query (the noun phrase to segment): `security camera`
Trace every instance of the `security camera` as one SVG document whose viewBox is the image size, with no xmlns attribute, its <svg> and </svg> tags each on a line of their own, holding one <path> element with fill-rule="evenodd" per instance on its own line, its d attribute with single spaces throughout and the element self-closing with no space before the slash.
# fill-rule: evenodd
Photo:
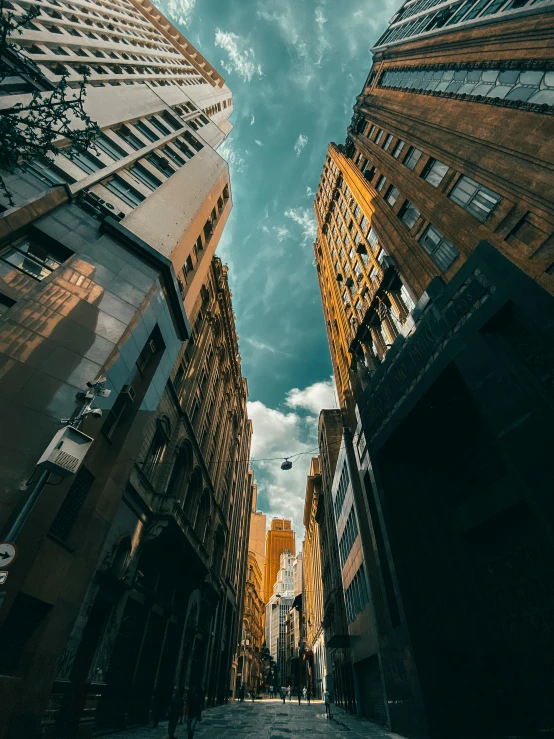
<svg viewBox="0 0 554 739">
<path fill-rule="evenodd" d="M 91 410 L 91 415 L 95 418 L 101 418 L 102 416 L 102 410 L 98 408 L 95 408 Z"/>
</svg>

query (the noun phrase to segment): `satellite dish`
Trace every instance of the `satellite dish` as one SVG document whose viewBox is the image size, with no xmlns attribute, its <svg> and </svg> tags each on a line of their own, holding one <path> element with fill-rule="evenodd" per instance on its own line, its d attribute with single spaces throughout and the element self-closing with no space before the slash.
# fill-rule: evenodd
<svg viewBox="0 0 554 739">
<path fill-rule="evenodd" d="M 292 462 L 287 458 L 285 458 L 285 460 L 281 465 L 281 469 L 284 470 L 290 470 L 292 467 Z"/>
</svg>

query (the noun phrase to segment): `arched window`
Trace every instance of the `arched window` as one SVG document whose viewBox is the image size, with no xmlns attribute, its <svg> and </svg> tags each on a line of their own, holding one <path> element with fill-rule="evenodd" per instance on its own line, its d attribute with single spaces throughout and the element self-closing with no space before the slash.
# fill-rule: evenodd
<svg viewBox="0 0 554 739">
<path fill-rule="evenodd" d="M 186 516 L 193 523 L 195 521 L 202 489 L 202 474 L 200 468 L 196 467 L 193 472 L 188 486 L 183 508 Z"/>
<path fill-rule="evenodd" d="M 156 427 L 153 439 L 151 443 L 143 465 L 143 473 L 150 477 L 157 477 L 160 466 L 166 457 L 168 444 L 171 437 L 171 425 L 167 417 L 163 416 L 156 420 Z"/>
<path fill-rule="evenodd" d="M 126 535 L 120 540 L 115 550 L 115 551 L 110 568 L 111 573 L 118 579 L 122 579 L 125 577 L 131 557 L 131 539 L 129 535 Z"/>
<path fill-rule="evenodd" d="M 204 489 L 199 505 L 194 526 L 196 532 L 200 540 L 204 543 L 205 539 L 210 508 L 209 491 Z"/>
<path fill-rule="evenodd" d="M 176 498 L 183 503 L 185 492 L 185 486 L 192 469 L 193 457 L 192 446 L 189 441 L 184 440 L 175 452 L 172 469 L 168 481 L 166 489 L 166 494 Z"/>
</svg>

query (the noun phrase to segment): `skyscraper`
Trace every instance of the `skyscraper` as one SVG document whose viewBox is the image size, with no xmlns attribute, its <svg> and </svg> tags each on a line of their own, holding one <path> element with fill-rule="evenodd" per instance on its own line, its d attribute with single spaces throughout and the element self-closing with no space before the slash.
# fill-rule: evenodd
<svg viewBox="0 0 554 739">
<path fill-rule="evenodd" d="M 291 529 L 291 520 L 274 518 L 272 519 L 270 528 L 267 532 L 265 549 L 264 602 L 268 603 L 273 593 L 273 586 L 277 580 L 277 576 L 280 566 L 280 558 L 282 553 L 287 551 L 294 555 L 296 553 L 295 540 L 295 532 Z"/>
<path fill-rule="evenodd" d="M 90 385 L 102 380 L 108 395 L 95 399 L 103 414 L 87 415 L 80 429 L 94 440 L 77 474 L 61 479 L 52 474 L 18 538 L 21 555 L 11 570 L 0 611 L 1 737 L 12 739 L 40 734 L 46 737 L 145 722 L 165 708 L 174 685 L 188 686 L 192 677 L 203 682 L 209 703 L 222 702 L 234 681 L 231 668 L 240 625 L 253 481 L 248 465 L 252 427 L 246 412 L 247 384 L 242 374 L 226 267 L 213 255 L 232 205 L 228 166 L 215 150 L 230 130 L 231 94 L 220 75 L 150 3 L 132 0 L 65 3 L 40 2 L 40 15 L 18 35 L 17 71 L 34 62 L 35 75 L 16 74 L 2 82 L 1 108 L 28 101 L 34 84 L 45 96 L 67 71 L 69 84 L 78 86 L 83 63 L 91 68 L 84 107 L 103 131 L 94 148 L 84 153 L 58 140 L 59 153 L 22 164 L 15 174 L 3 174 L 15 205 L 3 201 L 0 217 L 0 364 L 2 497 L 0 523 L 7 532 L 37 481 L 35 465 L 65 418 L 75 420 Z M 17 16 L 28 4 L 6 4 Z"/>
<path fill-rule="evenodd" d="M 286 638 L 287 630 L 286 622 L 289 611 L 294 601 L 294 569 L 295 557 L 291 551 L 286 550 L 279 556 L 279 565 L 272 594 L 266 605 L 265 632 L 266 645 L 275 661 L 277 666 L 277 675 L 281 683 L 279 687 L 283 686 L 287 677 L 287 642 Z"/>
<path fill-rule="evenodd" d="M 548 531 L 554 521 L 547 501 L 553 478 L 544 445 L 552 399 L 551 357 L 553 352 L 554 201 L 553 197 L 554 23 L 551 3 L 465 0 L 444 4 L 404 3 L 375 47 L 373 65 L 356 103 L 344 146 L 330 145 L 315 206 L 318 226 L 315 254 L 339 399 L 350 431 L 364 492 L 355 502 L 365 560 L 374 647 L 382 673 L 387 720 L 394 731 L 416 736 L 467 736 L 470 716 L 494 733 L 539 731 L 552 723 L 552 679 L 543 648 L 548 627 L 532 627 L 516 594 L 522 582 L 535 619 L 544 625 L 551 602 L 541 594 L 554 577 Z M 367 609 L 354 613 L 346 604 L 351 649 Z M 373 689 L 355 673 L 358 693 Z M 335 522 L 337 542 L 344 533 L 340 519 Z M 346 595 L 350 584 L 342 567 Z M 506 563 L 517 562 L 516 573 Z"/>
</svg>

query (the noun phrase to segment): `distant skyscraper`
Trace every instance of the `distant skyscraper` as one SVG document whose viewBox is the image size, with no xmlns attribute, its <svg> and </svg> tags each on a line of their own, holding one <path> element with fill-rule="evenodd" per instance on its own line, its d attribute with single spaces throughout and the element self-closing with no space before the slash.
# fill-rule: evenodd
<svg viewBox="0 0 554 739">
<path fill-rule="evenodd" d="M 271 522 L 271 526 L 266 536 L 265 557 L 265 567 L 264 582 L 265 602 L 268 603 L 273 593 L 273 586 L 277 580 L 277 576 L 280 566 L 280 558 L 282 553 L 287 551 L 294 555 L 296 553 L 295 538 L 295 532 L 291 529 L 291 520 L 274 518 Z"/>
<path fill-rule="evenodd" d="M 277 573 L 272 595 L 268 600 L 266 607 L 266 622 L 265 626 L 266 644 L 277 664 L 278 674 L 282 685 L 287 676 L 287 657 L 286 622 L 289 610 L 294 601 L 294 572 L 296 557 L 289 551 L 285 551 L 280 555 L 279 562 L 280 566 Z"/>
</svg>

